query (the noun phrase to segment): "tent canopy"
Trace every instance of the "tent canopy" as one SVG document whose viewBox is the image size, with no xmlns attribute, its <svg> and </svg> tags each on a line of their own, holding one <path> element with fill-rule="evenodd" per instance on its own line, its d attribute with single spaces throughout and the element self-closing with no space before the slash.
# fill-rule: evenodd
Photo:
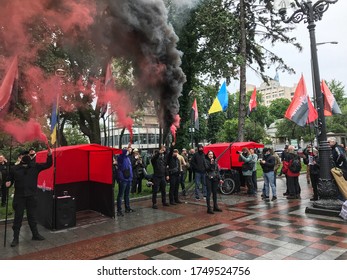
<svg viewBox="0 0 347 280">
<path fill-rule="evenodd" d="M 58 228 L 59 216 L 63 217 L 75 214 L 66 212 L 71 211 L 93 210 L 110 217 L 115 217 L 114 198 L 114 188 L 112 178 L 112 167 L 113 155 L 121 153 L 121 150 L 94 144 L 86 144 L 84 145 L 68 146 L 56 148 L 52 150 L 53 160 L 53 167 L 40 172 L 38 179 L 39 196 L 38 205 L 38 219 L 41 224 L 52 229 Z M 70 197 L 74 198 L 75 204 L 75 210 L 68 209 L 58 205 L 62 198 Z M 36 163 L 45 162 L 47 157 L 47 151 L 42 151 L 37 153 Z"/>
<path fill-rule="evenodd" d="M 243 147 L 252 148 L 263 148 L 264 146 L 265 145 L 259 143 L 253 142 L 241 142 L 229 143 L 226 142 L 222 143 L 217 143 L 208 145 L 204 147 L 204 152 L 206 153 L 210 150 L 212 150 L 215 154 L 217 158 L 220 156 L 219 160 L 218 158 L 218 163 L 221 169 L 228 169 L 237 168 L 242 166 L 242 162 L 239 161 L 239 155 L 237 152 L 242 150 Z"/>
<path fill-rule="evenodd" d="M 121 153 L 122 150 L 94 144 L 82 144 L 84 145 L 66 146 L 53 149 L 53 166 L 50 168 L 41 172 L 38 178 L 38 187 L 44 189 L 53 189 L 55 185 L 78 182 L 85 181 L 89 181 L 112 184 L 112 159 L 113 155 Z M 47 149 L 46 151 L 37 152 L 37 163 L 45 162 L 47 155 Z M 54 167 L 56 171 L 54 175 Z"/>
</svg>

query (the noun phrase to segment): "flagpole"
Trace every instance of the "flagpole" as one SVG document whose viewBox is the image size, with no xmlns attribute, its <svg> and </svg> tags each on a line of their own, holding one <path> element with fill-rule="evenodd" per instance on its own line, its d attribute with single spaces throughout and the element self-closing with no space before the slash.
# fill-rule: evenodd
<svg viewBox="0 0 347 280">
<path fill-rule="evenodd" d="M 6 247 L 7 230 L 8 218 L 8 212 L 9 194 L 9 190 L 6 186 L 6 203 L 5 218 L 5 222 L 4 239 L 4 247 Z M 11 167 L 12 151 L 12 144 L 13 138 L 11 135 L 10 145 L 9 162 L 8 173 L 9 175 L 11 171 Z"/>
</svg>

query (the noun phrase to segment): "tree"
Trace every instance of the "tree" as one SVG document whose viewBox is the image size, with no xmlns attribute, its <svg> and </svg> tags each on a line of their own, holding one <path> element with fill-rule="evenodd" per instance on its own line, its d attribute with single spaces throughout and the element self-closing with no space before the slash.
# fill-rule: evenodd
<svg viewBox="0 0 347 280">
<path fill-rule="evenodd" d="M 267 65 L 276 65 L 277 69 L 290 72 L 295 72 L 284 61 L 265 46 L 264 41 L 268 41 L 272 44 L 280 42 L 289 43 L 300 49 L 299 45 L 295 43 L 295 39 L 291 38 L 285 34 L 294 28 L 287 25 L 282 28 L 280 19 L 273 11 L 273 1 L 265 0 L 232 1 L 216 0 L 203 0 L 190 13 L 189 21 L 183 25 L 178 23 L 179 17 L 172 17 L 173 25 L 181 27 L 178 32 L 180 39 L 179 48 L 183 53 L 183 69 L 187 77 L 187 83 L 184 87 L 183 95 L 180 99 L 180 113 L 184 115 L 191 104 L 187 100 L 189 91 L 198 83 L 197 79 L 202 76 L 205 83 L 218 84 L 221 79 L 226 79 L 227 83 L 231 78 L 235 79 L 240 75 L 240 85 L 238 113 L 233 112 L 233 115 L 238 115 L 239 121 L 238 138 L 242 140 L 244 133 L 244 122 L 246 111 L 245 66 L 250 67 L 256 71 L 266 80 L 265 70 Z M 244 29 L 239 28 L 244 25 Z"/>
<path fill-rule="evenodd" d="M 285 113 L 289 106 L 291 102 L 291 101 L 285 98 L 279 98 L 274 100 L 273 100 L 268 108 L 269 112 L 270 115 L 276 120 L 281 119 L 284 117 Z"/>
<path fill-rule="evenodd" d="M 341 110 L 342 114 L 340 115 L 335 115 L 328 117 L 326 117 L 326 122 L 327 130 L 328 132 L 341 133 L 347 133 L 347 99 L 345 96 L 345 91 L 344 87 L 342 83 L 335 80 L 331 80 L 333 81 L 327 83 L 328 87 L 334 96 L 335 99 Z"/>
</svg>

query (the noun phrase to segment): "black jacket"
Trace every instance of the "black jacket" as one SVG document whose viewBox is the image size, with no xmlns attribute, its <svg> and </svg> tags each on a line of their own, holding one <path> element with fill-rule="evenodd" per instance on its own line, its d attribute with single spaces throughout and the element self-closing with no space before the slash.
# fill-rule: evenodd
<svg viewBox="0 0 347 280">
<path fill-rule="evenodd" d="M 52 166 L 52 155 L 48 155 L 47 158 L 46 163 L 35 163 L 31 162 L 27 167 L 21 164 L 16 165 L 11 168 L 7 181 L 11 181 L 12 185 L 14 182 L 15 192 L 15 196 L 24 197 L 32 196 L 36 194 L 37 190 L 37 181 L 39 173 L 44 170 Z"/>
<path fill-rule="evenodd" d="M 153 172 L 155 177 L 160 177 L 165 176 L 167 175 L 166 164 L 166 158 L 164 153 L 160 154 L 159 152 L 152 157 L 151 161 L 153 168 Z"/>
<path fill-rule="evenodd" d="M 214 181 L 220 180 L 219 168 L 217 162 L 216 164 L 215 159 L 213 163 L 210 162 L 212 161 L 208 158 L 206 158 L 204 162 L 205 170 L 206 174 L 206 178 L 210 180 L 216 180 Z"/>
<path fill-rule="evenodd" d="M 264 173 L 267 173 L 271 171 L 274 171 L 275 161 L 275 160 L 274 156 L 273 156 L 269 154 L 270 155 L 265 155 L 263 159 L 264 161 L 265 159 L 265 163 L 264 164 L 260 163 Z"/>
<path fill-rule="evenodd" d="M 173 156 L 173 152 L 174 148 L 172 147 L 171 146 L 170 151 L 167 157 L 167 161 L 168 171 L 169 175 L 179 175 L 180 173 L 180 163 L 178 157 Z"/>
<path fill-rule="evenodd" d="M 197 172 L 203 173 L 205 170 L 204 162 L 205 160 L 205 154 L 201 151 L 199 151 L 195 153 L 194 154 L 191 161 L 191 166 L 194 171 Z"/>
<path fill-rule="evenodd" d="M 345 171 L 347 170 L 347 162 L 346 155 L 342 147 L 336 144 L 332 147 L 332 157 L 333 165 Z"/>
<path fill-rule="evenodd" d="M 0 185 L 5 184 L 6 179 L 8 176 L 8 165 L 5 163 L 1 164 L 0 165 L 0 170 L 1 176 Z"/>
</svg>

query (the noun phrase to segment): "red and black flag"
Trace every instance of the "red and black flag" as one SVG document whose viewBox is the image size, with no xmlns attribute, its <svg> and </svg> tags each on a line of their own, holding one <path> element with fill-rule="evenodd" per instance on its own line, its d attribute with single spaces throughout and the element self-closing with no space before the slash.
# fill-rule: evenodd
<svg viewBox="0 0 347 280">
<path fill-rule="evenodd" d="M 308 113 L 307 124 L 309 124 L 315 121 L 318 117 L 318 113 L 316 109 L 314 107 L 309 97 L 310 96 L 307 96 L 308 100 Z"/>
<path fill-rule="evenodd" d="M 298 125 L 303 127 L 304 126 L 305 126 L 308 120 L 309 110 L 307 91 L 303 75 L 302 75 L 300 80 L 297 86 L 295 91 L 294 96 L 284 116 L 286 118 L 294 122 Z"/>
<path fill-rule="evenodd" d="M 114 84 L 114 82 L 111 69 L 111 65 L 112 64 L 108 63 L 106 68 L 105 81 L 105 88 L 104 93 L 111 89 L 112 91 Z M 104 100 L 103 99 L 103 103 L 101 107 L 100 114 L 101 119 L 106 114 L 108 107 L 108 102 Z"/>
<path fill-rule="evenodd" d="M 324 98 L 324 115 L 327 116 L 331 116 L 335 114 L 342 114 L 342 113 L 334 97 L 334 96 L 329 89 L 324 80 L 322 80 L 321 84 L 321 88 Z"/>
<path fill-rule="evenodd" d="M 249 102 L 247 116 L 249 116 L 252 111 L 257 107 L 256 92 L 256 88 L 254 88 L 254 89 Z"/>
<path fill-rule="evenodd" d="M 18 81 L 18 59 L 19 58 L 15 57 L 12 62 L 2 82 L 0 89 L 0 111 L 3 111 L 4 109 L 8 104 L 12 96 L 12 92 L 16 89 L 16 85 Z"/>
<path fill-rule="evenodd" d="M 198 113 L 197 102 L 195 98 L 192 106 L 191 115 L 192 128 L 193 127 L 197 130 L 199 130 L 199 120 Z"/>
</svg>

